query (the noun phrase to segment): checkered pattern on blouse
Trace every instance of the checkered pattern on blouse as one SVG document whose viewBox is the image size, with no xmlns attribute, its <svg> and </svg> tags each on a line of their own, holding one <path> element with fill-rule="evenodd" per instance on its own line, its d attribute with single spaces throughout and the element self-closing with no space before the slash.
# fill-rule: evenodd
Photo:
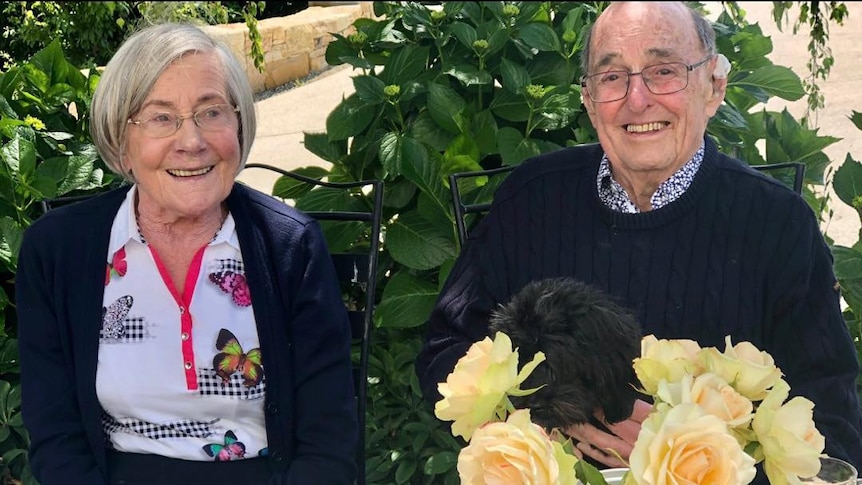
<svg viewBox="0 0 862 485">
<path fill-rule="evenodd" d="M 240 274 L 244 274 L 244 266 L 243 262 L 235 259 L 214 259 L 208 266 L 208 273 L 216 273 L 228 271 Z"/>
<path fill-rule="evenodd" d="M 242 400 L 251 400 L 263 398 L 265 395 L 265 378 L 257 385 L 249 388 L 244 385 L 242 375 L 238 372 L 231 374 L 228 382 L 226 383 L 216 374 L 216 370 L 211 368 L 199 368 L 197 373 L 198 393 L 202 395 L 213 395 L 230 397 Z"/>
<path fill-rule="evenodd" d="M 121 432 L 139 435 L 150 439 L 177 438 L 187 437 L 198 438 L 207 438 L 214 433 L 212 427 L 219 419 L 207 421 L 179 420 L 158 424 L 130 418 L 117 419 L 103 411 L 102 416 L 102 424 L 106 437 L 115 432 Z"/>
<path fill-rule="evenodd" d="M 143 342 L 146 338 L 152 338 L 148 326 L 143 317 L 130 317 L 123 320 L 121 324 L 123 328 L 121 333 L 117 336 L 107 335 L 105 329 L 100 330 L 100 343 L 112 344 L 117 343 L 138 343 Z"/>
</svg>

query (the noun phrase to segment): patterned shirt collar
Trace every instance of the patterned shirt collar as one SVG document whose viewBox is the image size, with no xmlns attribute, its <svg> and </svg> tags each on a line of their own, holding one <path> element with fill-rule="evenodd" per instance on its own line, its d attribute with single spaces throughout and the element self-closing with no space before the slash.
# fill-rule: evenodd
<svg viewBox="0 0 862 485">
<path fill-rule="evenodd" d="M 111 231 L 109 247 L 109 257 L 127 244 L 130 240 L 142 244 L 146 244 L 138 230 L 138 225 L 134 207 L 134 202 L 136 194 L 136 185 L 133 185 L 126 195 L 114 220 Z M 233 217 L 229 212 L 222 226 L 209 245 L 213 245 L 225 242 L 239 250 L 239 245 Z"/>
<path fill-rule="evenodd" d="M 705 148 L 703 141 L 700 147 L 691 159 L 669 178 L 660 184 L 651 198 L 652 209 L 656 210 L 667 205 L 681 197 L 690 186 L 703 160 Z M 637 213 L 641 212 L 618 182 L 613 178 L 611 165 L 607 155 L 603 154 L 598 171 L 597 182 L 598 193 L 601 200 L 608 208 L 617 212 L 628 213 Z"/>
</svg>

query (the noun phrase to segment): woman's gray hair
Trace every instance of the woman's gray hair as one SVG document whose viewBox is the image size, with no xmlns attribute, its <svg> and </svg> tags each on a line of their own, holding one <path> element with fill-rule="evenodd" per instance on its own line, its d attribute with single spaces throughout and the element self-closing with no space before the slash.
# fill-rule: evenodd
<svg viewBox="0 0 862 485">
<path fill-rule="evenodd" d="M 716 39 L 714 30 L 711 21 L 706 18 L 697 11 L 687 5 L 682 5 L 689 11 L 698 37 L 703 48 L 705 54 L 710 55 L 716 54 Z M 582 75 L 588 75 L 591 46 L 591 40 L 594 23 L 589 28 L 584 38 L 584 47 L 580 54 L 580 64 Z"/>
<path fill-rule="evenodd" d="M 238 172 L 245 166 L 256 132 L 256 121 L 253 92 L 244 69 L 226 45 L 213 39 L 201 29 L 190 24 L 167 23 L 144 28 L 128 38 L 117 51 L 105 67 L 93 96 L 90 115 L 90 131 L 98 152 L 111 170 L 129 181 L 134 181 L 132 175 L 123 165 L 122 159 L 126 143 L 127 121 L 138 112 L 160 76 L 174 61 L 189 53 L 215 53 L 220 60 L 230 103 L 239 107 L 239 137 L 241 156 Z"/>
</svg>

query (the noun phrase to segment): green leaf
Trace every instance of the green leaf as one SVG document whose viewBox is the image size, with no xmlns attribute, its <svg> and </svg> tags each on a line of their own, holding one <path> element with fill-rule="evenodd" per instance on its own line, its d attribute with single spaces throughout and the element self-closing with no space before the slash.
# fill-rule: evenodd
<svg viewBox="0 0 862 485">
<path fill-rule="evenodd" d="M 852 115 L 848 117 L 851 121 L 855 125 L 857 129 L 862 130 L 862 112 L 858 112 L 854 110 L 853 109 L 852 114 Z"/>
<path fill-rule="evenodd" d="M 279 198 L 286 199 L 298 199 L 311 191 L 315 186 L 312 184 L 287 176 L 282 175 L 273 183 L 272 195 Z M 328 174 L 327 170 L 321 167 L 315 166 L 309 166 L 292 170 L 292 172 L 305 176 L 319 180 Z"/>
<path fill-rule="evenodd" d="M 333 164 L 337 164 L 347 153 L 347 143 L 343 140 L 335 141 L 331 141 L 326 133 L 316 133 L 304 132 L 304 137 L 303 144 L 307 150 L 324 160 Z"/>
<path fill-rule="evenodd" d="M 388 132 L 381 137 L 378 156 L 385 171 L 391 176 L 397 176 L 401 174 L 401 137 L 396 133 L 392 132 Z"/>
<path fill-rule="evenodd" d="M 521 94 L 527 86 L 532 82 L 529 74 L 521 64 L 513 62 L 503 57 L 500 67 L 502 79 L 502 87 L 513 93 Z"/>
<path fill-rule="evenodd" d="M 455 22 L 449 27 L 450 31 L 461 44 L 472 50 L 473 44 L 478 38 L 475 28 L 463 22 Z"/>
<path fill-rule="evenodd" d="M 408 483 L 411 479 L 416 471 L 418 467 L 418 465 L 416 461 L 412 459 L 408 459 L 401 461 L 397 468 L 395 476 L 396 480 L 396 484 L 401 484 Z"/>
<path fill-rule="evenodd" d="M 355 76 L 352 78 L 354 87 L 359 99 L 367 103 L 376 104 L 380 104 L 386 100 L 386 96 L 384 93 L 385 84 L 377 77 L 369 75 L 364 75 L 360 76 Z"/>
<path fill-rule="evenodd" d="M 557 35 L 552 28 L 542 23 L 535 22 L 526 24 L 522 27 L 519 33 L 519 37 L 529 46 L 542 51 L 560 51 L 561 47 L 559 39 Z"/>
<path fill-rule="evenodd" d="M 22 183 L 22 176 L 28 176 L 34 174 L 36 166 L 36 152 L 34 144 L 30 141 L 18 135 L 17 135 L 5 145 L 0 148 L 0 157 L 6 166 L 6 169 L 10 175 L 10 179 L 18 183 Z"/>
<path fill-rule="evenodd" d="M 569 85 L 575 83 L 576 66 L 574 61 L 568 59 L 556 53 L 546 52 L 540 52 L 535 58 L 526 65 L 527 72 L 530 74 L 533 84 L 538 84 L 547 86 L 552 85 Z"/>
<path fill-rule="evenodd" d="M 479 160 L 479 149 L 472 137 L 466 134 L 462 134 L 457 136 L 447 148 L 443 156 L 443 166 L 441 171 L 441 175 L 446 176 L 449 174 L 458 172 L 482 170 Z"/>
<path fill-rule="evenodd" d="M 442 181 L 441 172 L 441 163 L 439 155 L 430 156 L 428 151 L 419 141 L 405 137 L 405 145 L 402 151 L 402 157 L 410 162 L 401 164 L 403 175 L 417 186 L 421 192 L 433 202 L 437 213 L 448 214 L 450 207 L 450 196 Z"/>
<path fill-rule="evenodd" d="M 406 45 L 394 53 L 387 63 L 384 69 L 380 74 L 381 80 L 387 85 L 395 84 L 400 85 L 409 81 L 420 75 L 426 68 L 428 61 L 429 51 L 429 47 L 420 47 L 413 45 Z"/>
<path fill-rule="evenodd" d="M 858 211 L 862 211 L 862 163 L 853 159 L 848 153 L 846 159 L 836 171 L 833 177 L 833 189 L 841 201 L 854 208 Z M 856 274 L 862 276 L 862 272 Z"/>
<path fill-rule="evenodd" d="M 63 195 L 75 190 L 80 190 L 88 188 L 94 167 L 94 161 L 91 156 L 79 155 L 65 157 L 55 157 L 44 161 L 37 169 L 37 174 L 50 178 L 54 183 L 54 192 L 58 195 Z"/>
<path fill-rule="evenodd" d="M 384 288 L 381 301 L 376 311 L 375 315 L 379 322 L 379 326 L 385 328 L 408 328 L 417 327 L 424 324 L 430 314 L 437 297 L 437 289 L 434 285 L 418 278 L 405 271 L 397 272 L 389 281 Z"/>
<path fill-rule="evenodd" d="M 805 93 L 799 77 L 788 68 L 783 66 L 770 65 L 759 68 L 741 79 L 734 80 L 732 86 L 739 86 L 759 88 L 773 96 L 777 96 L 785 100 L 794 101 L 800 99 Z"/>
<path fill-rule="evenodd" d="M 45 92 L 50 85 L 65 82 L 69 72 L 70 67 L 63 54 L 59 39 L 54 39 L 50 44 L 38 52 L 30 59 L 28 63 L 46 75 L 45 79 L 46 83 L 43 89 L 40 85 L 40 91 Z"/>
<path fill-rule="evenodd" d="M 14 268 L 17 266 L 17 258 L 20 248 L 23 236 L 23 228 L 18 223 L 8 216 L 0 217 L 0 260 L 3 260 L 9 267 Z"/>
<path fill-rule="evenodd" d="M 442 234 L 428 221 L 414 212 L 408 212 L 401 215 L 387 230 L 386 238 L 390 253 L 396 261 L 410 268 L 420 270 L 427 270 L 438 267 L 447 259 L 456 256 L 456 249 L 450 234 Z"/>
<path fill-rule="evenodd" d="M 456 120 L 466 107 L 466 102 L 455 91 L 448 87 L 437 83 L 432 82 L 428 84 L 429 97 L 428 95 L 428 111 L 434 121 L 440 126 L 453 133 L 457 133 L 463 131 Z"/>
<path fill-rule="evenodd" d="M 326 123 L 327 134 L 330 140 L 336 141 L 341 140 L 345 140 L 352 136 L 362 133 L 372 120 L 376 109 L 359 99 L 358 95 L 354 93 L 343 101 L 327 116 Z"/>
<path fill-rule="evenodd" d="M 593 485 L 606 484 L 607 483 L 599 470 L 584 460 L 579 460 L 575 465 L 575 471 L 577 477 L 581 483 L 587 483 Z"/>
<path fill-rule="evenodd" d="M 496 137 L 498 126 L 495 118 L 492 112 L 488 110 L 484 110 L 477 113 L 473 118 L 471 125 L 471 130 L 475 141 L 480 151 L 480 154 L 492 154 L 498 152 L 496 141 Z"/>
<path fill-rule="evenodd" d="M 431 117 L 431 115 L 426 111 L 419 113 L 409 127 L 408 134 L 428 145 L 438 152 L 442 152 L 453 138 L 453 134 L 439 126 Z"/>
<path fill-rule="evenodd" d="M 345 61 L 342 58 L 351 57 L 358 57 L 358 53 L 356 49 L 354 49 L 344 36 L 336 33 L 331 33 L 335 40 L 331 40 L 327 46 L 324 57 L 325 56 L 326 63 L 332 66 L 342 65 Z"/>
<path fill-rule="evenodd" d="M 513 93 L 507 90 L 501 89 L 497 89 L 489 107 L 494 115 L 507 121 L 516 122 L 522 122 L 528 120 L 530 113 L 530 108 L 523 95 Z"/>
<path fill-rule="evenodd" d="M 469 64 L 462 64 L 453 66 L 443 72 L 458 80 L 466 87 L 474 85 L 490 85 L 493 81 L 491 75 L 487 71 L 479 70 L 474 66 Z"/>
<path fill-rule="evenodd" d="M 862 251 L 852 248 L 836 245 L 832 247 L 834 259 L 834 269 L 836 277 L 843 280 L 846 279 L 852 280 L 862 278 Z"/>
<path fill-rule="evenodd" d="M 447 451 L 443 451 L 434 454 L 427 459 L 423 468 L 424 475 L 437 475 L 445 473 L 454 468 L 457 464 L 458 453 Z"/>
<path fill-rule="evenodd" d="M 505 127 L 498 130 L 497 142 L 504 165 L 516 165 L 526 159 L 540 154 L 542 151 L 536 141 L 528 138 L 524 139 L 520 132 L 513 128 L 509 127 Z"/>
</svg>

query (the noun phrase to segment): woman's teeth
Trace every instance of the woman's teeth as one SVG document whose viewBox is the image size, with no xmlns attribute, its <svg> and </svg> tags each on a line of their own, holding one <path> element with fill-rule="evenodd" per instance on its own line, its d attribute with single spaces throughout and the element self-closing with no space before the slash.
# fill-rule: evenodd
<svg viewBox="0 0 862 485">
<path fill-rule="evenodd" d="M 212 170 L 213 166 L 208 167 L 195 170 L 184 170 L 176 169 L 166 171 L 171 175 L 177 177 L 189 177 L 201 175 L 205 174 Z"/>
</svg>

